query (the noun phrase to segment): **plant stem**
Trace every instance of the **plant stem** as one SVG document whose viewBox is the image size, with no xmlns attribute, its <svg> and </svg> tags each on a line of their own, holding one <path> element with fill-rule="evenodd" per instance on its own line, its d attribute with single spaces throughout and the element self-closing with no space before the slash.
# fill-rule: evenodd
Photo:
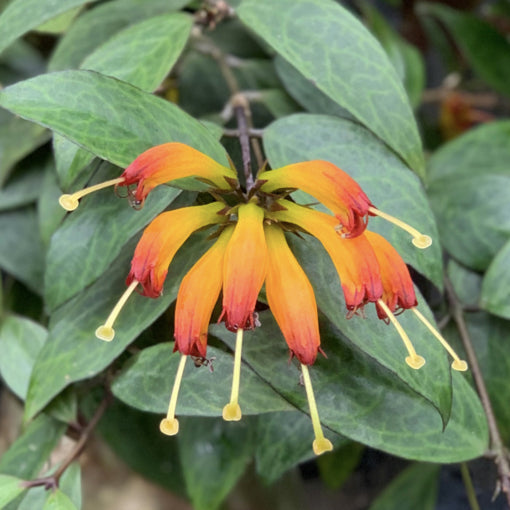
<svg viewBox="0 0 510 510">
<path fill-rule="evenodd" d="M 481 510 L 477 500 L 474 488 L 468 467 L 466 462 L 462 462 L 460 465 L 461 473 L 464 484 L 465 485 L 466 493 L 471 510 Z"/>
<path fill-rule="evenodd" d="M 110 402 L 110 395 L 107 395 L 99 405 L 90 421 L 82 431 L 79 439 L 73 448 L 62 462 L 56 472 L 52 475 L 47 476 L 28 481 L 22 482 L 24 487 L 29 488 L 39 486 L 43 486 L 47 489 L 54 489 L 58 488 L 60 478 L 66 470 L 81 454 L 93 431 L 106 410 Z"/>
<path fill-rule="evenodd" d="M 489 429 L 491 448 L 498 471 L 499 479 L 498 481 L 499 485 L 498 489 L 503 491 L 510 507 L 510 466 L 506 450 L 500 434 L 494 412 L 478 361 L 465 320 L 464 311 L 451 282 L 447 276 L 445 276 L 445 287 L 451 310 L 451 314 L 456 324 L 463 343 L 466 354 L 473 377 L 487 420 Z"/>
</svg>

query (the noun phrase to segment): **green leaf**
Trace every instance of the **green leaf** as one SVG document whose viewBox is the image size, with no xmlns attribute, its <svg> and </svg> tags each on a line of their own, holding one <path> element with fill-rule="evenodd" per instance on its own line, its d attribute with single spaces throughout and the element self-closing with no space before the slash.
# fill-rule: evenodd
<svg viewBox="0 0 510 510">
<path fill-rule="evenodd" d="M 75 461 L 66 469 L 60 480 L 59 486 L 63 493 L 67 495 L 77 509 L 81 509 L 82 505 L 82 491 L 81 487 L 82 483 L 81 476 L 81 467 L 79 462 Z"/>
<path fill-rule="evenodd" d="M 94 158 L 93 154 L 81 148 L 77 145 L 60 135 L 54 132 L 53 141 L 53 149 L 55 160 L 56 170 L 61 187 L 64 191 L 68 191 L 70 187 L 84 172 L 84 171 Z"/>
<path fill-rule="evenodd" d="M 510 263 L 510 241 L 508 241 L 498 253 L 490 265 L 483 280 L 482 293 L 480 304 L 486 310 L 503 318 L 510 319 L 510 275 L 509 271 Z"/>
<path fill-rule="evenodd" d="M 259 417 L 257 428 L 257 439 L 255 456 L 257 473 L 267 484 L 275 483 L 284 473 L 300 463 L 316 458 L 310 446 L 312 435 L 312 426 L 309 416 L 299 411 L 285 412 L 273 413 Z M 346 443 L 345 438 L 328 430 L 327 435 L 332 442 L 335 448 L 340 447 Z M 243 395 L 247 394 L 242 390 Z"/>
<path fill-rule="evenodd" d="M 17 209 L 0 213 L 0 230 L 2 234 L 2 243 L 0 243 L 0 267 L 24 283 L 33 291 L 38 294 L 42 292 L 43 281 L 44 249 L 39 233 L 36 214 L 33 208 Z"/>
<path fill-rule="evenodd" d="M 508 385 L 508 375 L 510 368 L 510 346 L 508 340 L 510 332 L 510 323 L 485 313 L 470 313 L 465 316 L 468 330 L 486 384 L 496 417 L 500 432 L 505 442 L 510 441 L 510 410 L 508 404 L 510 397 L 510 389 Z"/>
<path fill-rule="evenodd" d="M 301 109 L 297 103 L 288 95 L 283 90 L 277 89 L 268 89 L 260 91 L 261 101 L 268 109 L 275 118 L 283 117 L 295 113 Z"/>
<path fill-rule="evenodd" d="M 128 27 L 119 32 L 88 56 L 81 64 L 80 68 L 96 71 L 120 79 L 147 91 L 152 91 L 158 87 L 175 63 L 180 55 L 188 39 L 192 24 L 192 18 L 186 14 L 177 13 L 157 16 Z"/>
<path fill-rule="evenodd" d="M 0 112 L 0 153 L 0 188 L 2 187 L 14 165 L 36 148 L 46 142 L 49 138 L 49 132 L 40 126 L 25 121 L 10 115 L 4 115 L 4 112 Z"/>
<path fill-rule="evenodd" d="M 458 46 L 473 69 L 483 80 L 497 91 L 503 94 L 510 95 L 510 44 L 506 37 L 489 24 L 470 13 L 464 13 L 443 5 L 433 5 L 422 3 L 419 9 L 420 14 L 431 15 L 436 17 L 444 24 Z"/>
<path fill-rule="evenodd" d="M 390 25 L 375 7 L 365 0 L 361 4 L 362 10 L 368 22 L 369 26 L 382 45 L 402 82 L 403 82 L 411 103 L 415 109 L 420 103 L 421 97 L 425 83 L 425 74 L 424 63 L 420 53 L 415 47 L 405 41 Z"/>
<path fill-rule="evenodd" d="M 37 160 L 37 163 L 32 163 L 21 168 L 12 176 L 4 187 L 0 191 L 0 211 L 30 204 L 36 201 L 40 193 L 40 190 L 44 176 L 44 170 L 41 166 L 41 162 Z"/>
<path fill-rule="evenodd" d="M 39 0 L 13 0 L 0 15 L 0 33 L 2 33 L 2 38 L 0 42 L 0 53 L 19 37 L 49 20 L 77 6 L 84 4 L 90 0 L 52 0 L 43 2 Z"/>
<path fill-rule="evenodd" d="M 405 160 L 419 175 L 423 175 L 424 167 L 421 143 L 415 121 L 404 89 L 394 69 L 383 50 L 364 26 L 344 8 L 330 0 L 281 0 L 276 4 L 270 0 L 244 0 L 237 12 L 242 21 L 253 30 L 329 97 L 346 109 Z"/>
<path fill-rule="evenodd" d="M 58 489 L 51 493 L 46 501 L 42 510 L 77 510 L 77 507 L 73 503 L 69 497 L 64 494 L 65 493 Z"/>
<path fill-rule="evenodd" d="M 482 285 L 482 275 L 474 272 L 458 264 L 454 259 L 449 259 L 447 267 L 447 273 L 454 287 L 457 296 L 463 305 L 470 307 L 477 307 L 479 303 Z"/>
<path fill-rule="evenodd" d="M 438 491 L 439 475 L 440 466 L 432 464 L 415 464 L 405 470 L 397 476 L 371 506 L 369 510 L 394 510 L 398 508 L 412 508 L 415 510 L 434 510 L 436 506 L 437 495 Z"/>
<path fill-rule="evenodd" d="M 317 461 L 320 472 L 321 478 L 330 489 L 339 489 L 353 472 L 360 462 L 362 455 L 365 450 L 364 446 L 355 442 L 348 442 L 338 449 L 327 453 L 318 458 Z"/>
<path fill-rule="evenodd" d="M 78 210 L 74 211 L 54 234 L 48 252 L 45 279 L 46 284 L 45 295 L 49 309 L 53 310 L 85 288 L 104 272 L 124 248 L 125 244 L 151 220 L 173 202 L 181 191 L 164 186 L 153 191 L 141 211 L 134 211 L 125 200 L 118 200 L 111 189 L 96 193 L 84 199 Z M 120 171 L 110 165 L 104 165 L 92 183 L 100 182 L 117 177 Z"/>
<path fill-rule="evenodd" d="M 48 331 L 39 324 L 27 318 L 16 316 L 7 316 L 2 322 L 0 326 L 0 351 L 2 355 L 0 358 L 0 374 L 11 390 L 20 398 L 24 400 L 26 396 L 30 376 L 35 360 L 47 337 Z"/>
<path fill-rule="evenodd" d="M 476 270 L 484 270 L 510 237 L 510 171 L 507 163 L 510 159 L 510 146 L 508 142 L 510 134 L 510 120 L 490 123 L 474 129 L 441 147 L 429 160 L 429 181 L 428 192 L 432 207 L 438 219 L 438 224 L 442 243 L 450 254 L 463 264 Z"/>
<path fill-rule="evenodd" d="M 370 229 L 376 231 L 389 240 L 407 262 L 441 288 L 442 284 L 442 271 L 441 252 L 435 222 L 420 182 L 390 150 L 369 132 L 360 126 L 348 120 L 316 115 L 297 114 L 275 121 L 264 132 L 264 147 L 270 164 L 274 168 L 297 162 L 316 159 L 324 159 L 337 165 L 358 181 L 375 205 L 382 210 L 400 218 L 433 238 L 435 242 L 426 250 L 418 250 L 411 244 L 409 235 L 385 221 L 377 218 L 370 219 Z M 299 192 L 292 195 L 304 204 L 314 202 Z"/>
<path fill-rule="evenodd" d="M 166 414 L 168 402 L 173 385 L 173 376 L 176 372 L 180 357 L 180 353 L 173 353 L 173 344 L 164 343 L 145 349 L 129 361 L 115 380 L 112 386 L 112 390 L 115 396 L 127 404 L 140 410 Z M 197 369 L 189 359 L 180 392 L 177 408 L 177 415 L 206 416 L 221 416 L 223 407 L 229 400 L 232 381 L 232 356 L 214 347 L 208 347 L 208 356 L 212 361 L 213 373 L 205 367 Z M 240 390 L 250 394 L 250 401 L 243 409 L 243 415 L 256 414 L 274 411 L 285 411 L 293 408 L 254 374 L 249 367 L 244 367 Z"/>
<path fill-rule="evenodd" d="M 22 485 L 22 480 L 11 476 L 0 475 L 0 509 L 4 508 L 7 504 L 17 498 L 25 489 Z"/>
<path fill-rule="evenodd" d="M 156 15 L 177 10 L 186 5 L 191 0 L 115 0 L 98 6 L 82 14 L 59 42 L 49 62 L 49 71 L 55 71 L 79 67 L 84 58 L 107 41 L 115 34 L 125 27 Z"/>
<path fill-rule="evenodd" d="M 143 476 L 180 495 L 185 496 L 185 486 L 177 446 L 177 438 L 163 435 L 159 430 L 160 417 L 137 411 L 116 401 L 108 409 L 98 425 L 99 432 L 116 454 L 129 466 Z"/>
<path fill-rule="evenodd" d="M 126 167 L 142 152 L 155 145 L 173 141 L 185 143 L 207 154 L 218 162 L 228 166 L 228 162 L 223 148 L 204 126 L 171 103 L 123 82 L 91 71 L 66 71 L 39 76 L 17 84 L 0 91 L 0 105 L 18 115 L 48 127 L 96 155 L 121 167 Z"/>
<path fill-rule="evenodd" d="M 187 491 L 195 510 L 216 510 L 238 480 L 242 475 L 253 453 L 254 441 L 254 429 L 251 422 L 246 420 L 240 423 L 225 422 L 219 419 L 195 418 L 187 418 L 182 421 L 178 438 L 178 443 L 184 478 L 187 486 Z"/>
<path fill-rule="evenodd" d="M 94 337 L 94 331 L 104 320 L 125 289 L 125 278 L 129 270 L 129 263 L 134 247 L 134 241 L 128 244 L 106 273 L 83 292 L 59 308 L 53 315 L 50 323 L 48 340 L 41 351 L 34 367 L 28 393 L 25 412 L 27 419 L 39 411 L 56 395 L 73 382 L 92 377 L 107 366 L 147 327 L 163 312 L 175 298 L 181 278 L 206 247 L 200 236 L 194 236 L 178 253 L 171 265 L 166 281 L 164 295 L 158 299 L 154 300 L 135 294 L 130 298 L 116 324 L 116 339 L 110 343 L 103 342 Z"/>
<path fill-rule="evenodd" d="M 67 31 L 75 19 L 83 9 L 85 5 L 80 5 L 68 11 L 67 11 L 56 17 L 49 20 L 35 28 L 39 32 L 53 34 L 61 34 Z"/>
<path fill-rule="evenodd" d="M 339 340 L 339 332 L 326 323 L 321 322 L 322 346 L 329 359 L 319 359 L 310 371 L 320 416 L 328 437 L 328 429 L 362 443 L 406 458 L 439 462 L 456 462 L 480 456 L 487 447 L 488 435 L 487 426 L 481 405 L 474 391 L 459 373 L 452 374 L 454 395 L 451 418 L 444 431 L 436 409 L 393 372 L 383 367 L 373 359 L 347 343 Z M 287 364 L 288 351 L 275 322 L 267 312 L 260 315 L 262 327 L 247 333 L 243 349 L 243 360 L 276 391 L 298 409 L 309 413 L 304 388 L 298 385 L 299 373 L 297 364 Z M 211 327 L 213 332 L 230 346 L 234 346 L 235 336 L 219 325 Z M 240 394 L 240 405 L 249 400 L 251 395 Z M 368 341 L 380 341 L 381 335 L 373 335 Z M 310 427 L 309 445 L 310 451 L 313 437 Z M 402 360 L 401 373 L 408 370 Z M 363 322 L 374 322 L 370 317 Z"/>
<path fill-rule="evenodd" d="M 38 475 L 38 474 L 65 431 L 66 425 L 44 414 L 40 414 L 37 418 L 30 423 L 23 432 L 2 456 L 0 463 L 0 473 L 16 476 L 25 479 L 30 479 Z"/>
<path fill-rule="evenodd" d="M 299 71 L 278 54 L 274 60 L 275 68 L 286 89 L 293 98 L 310 113 L 313 113 L 338 116 L 345 118 L 354 119 L 354 117 L 344 108 L 331 99 L 316 86 L 313 81 L 305 78 Z"/>
<path fill-rule="evenodd" d="M 47 247 L 53 234 L 58 228 L 66 215 L 66 211 L 61 207 L 58 201 L 61 191 L 57 182 L 57 177 L 55 169 L 53 165 L 47 165 L 44 174 L 44 179 L 38 191 L 39 195 L 37 204 L 39 229 L 43 244 Z"/>
</svg>

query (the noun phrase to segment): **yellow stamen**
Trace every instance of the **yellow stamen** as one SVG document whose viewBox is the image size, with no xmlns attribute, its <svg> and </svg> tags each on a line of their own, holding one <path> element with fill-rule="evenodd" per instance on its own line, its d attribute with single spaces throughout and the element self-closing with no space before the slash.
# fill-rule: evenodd
<svg viewBox="0 0 510 510">
<path fill-rule="evenodd" d="M 428 248 L 432 244 L 432 240 L 430 236 L 421 233 L 417 230 L 404 222 L 396 218 L 373 207 L 369 207 L 369 212 L 382 218 L 398 226 L 413 236 L 412 242 L 415 247 L 422 249 Z"/>
<path fill-rule="evenodd" d="M 86 195 L 101 189 L 122 183 L 125 179 L 122 177 L 110 180 L 85 188 L 72 194 L 65 194 L 61 195 L 59 199 L 59 203 L 65 210 L 69 211 L 73 211 L 78 207 L 79 203 L 79 199 Z"/>
<path fill-rule="evenodd" d="M 412 310 L 416 315 L 419 319 L 429 330 L 443 346 L 453 358 L 454 360 L 451 365 L 454 370 L 461 371 L 466 371 L 468 368 L 467 361 L 461 360 L 453 349 L 440 333 L 423 315 L 417 308 L 412 308 Z"/>
<path fill-rule="evenodd" d="M 238 402 L 240 379 L 241 359 L 243 335 L 243 329 L 237 329 L 233 377 L 230 402 L 224 407 L 222 415 L 224 420 L 229 421 L 238 421 L 241 419 L 242 415 L 241 409 Z"/>
<path fill-rule="evenodd" d="M 394 315 L 383 301 L 379 298 L 378 303 L 384 311 L 395 328 L 399 334 L 404 344 L 408 351 L 409 356 L 405 358 L 406 363 L 413 369 L 420 369 L 425 363 L 425 359 L 417 354 L 408 336 Z"/>
<path fill-rule="evenodd" d="M 312 424 L 314 430 L 315 438 L 313 442 L 313 450 L 316 455 L 320 455 L 333 449 L 332 443 L 326 438 L 324 436 L 320 421 L 312 385 L 307 365 L 301 364 L 302 374 L 307 396 Z"/>
<path fill-rule="evenodd" d="M 99 339 L 109 342 L 114 339 L 115 333 L 113 326 L 115 321 L 123 307 L 126 303 L 128 299 L 135 289 L 139 282 L 137 280 L 133 280 L 129 287 L 125 291 L 114 307 L 104 324 L 98 327 L 95 332 L 95 336 Z"/>
<path fill-rule="evenodd" d="M 175 415 L 178 395 L 186 362 L 187 356 L 182 354 L 178 367 L 172 391 L 168 409 L 167 416 L 160 423 L 160 430 L 163 434 L 171 436 L 176 435 L 179 430 L 179 423 Z"/>
</svg>

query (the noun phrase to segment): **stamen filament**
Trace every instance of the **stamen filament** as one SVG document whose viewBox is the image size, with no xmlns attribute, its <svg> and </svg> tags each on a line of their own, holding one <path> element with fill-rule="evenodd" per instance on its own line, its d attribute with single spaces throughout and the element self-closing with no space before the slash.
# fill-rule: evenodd
<svg viewBox="0 0 510 510">
<path fill-rule="evenodd" d="M 461 360 L 453 349 L 440 333 L 423 315 L 416 307 L 410 309 L 415 313 L 418 318 L 429 330 L 442 345 L 453 358 L 454 360 L 451 365 L 454 370 L 461 371 L 466 371 L 468 368 L 467 361 Z"/>
<path fill-rule="evenodd" d="M 234 365 L 232 386 L 230 402 L 223 409 L 222 415 L 224 420 L 229 421 L 238 421 L 241 419 L 242 415 L 241 409 L 238 403 L 240 379 L 241 360 L 243 336 L 243 329 L 237 329 L 235 350 Z"/>
<path fill-rule="evenodd" d="M 382 218 L 392 223 L 406 231 L 413 236 L 412 242 L 415 247 L 422 249 L 428 248 L 432 244 L 432 240 L 430 236 L 421 233 L 417 230 L 411 226 L 401 220 L 381 211 L 378 209 L 373 207 L 369 207 L 369 212 Z"/>
<path fill-rule="evenodd" d="M 325 452 L 333 450 L 333 445 L 328 439 L 324 437 L 323 431 L 321 425 L 313 389 L 307 365 L 301 363 L 302 374 L 307 396 L 312 424 L 314 430 L 315 438 L 313 442 L 313 450 L 316 455 L 320 455 Z"/>
<path fill-rule="evenodd" d="M 422 367 L 425 363 L 425 359 L 421 356 L 417 354 L 408 336 L 401 325 L 385 303 L 380 298 L 378 301 L 379 306 L 383 309 L 386 314 L 399 334 L 407 350 L 408 350 L 409 356 L 405 358 L 406 363 L 413 369 L 418 369 Z"/>
<path fill-rule="evenodd" d="M 122 295 L 112 310 L 110 314 L 104 324 L 98 327 L 95 332 L 95 336 L 99 339 L 109 342 L 114 339 L 115 333 L 113 325 L 120 312 L 126 303 L 128 299 L 135 289 L 139 282 L 137 280 L 133 280 L 132 282 Z"/>
<path fill-rule="evenodd" d="M 124 182 L 125 178 L 121 177 L 114 179 L 110 180 L 85 188 L 76 192 L 72 194 L 65 194 L 61 195 L 59 199 L 59 203 L 65 210 L 69 211 L 73 211 L 78 207 L 79 203 L 79 199 L 85 196 L 98 190 L 118 184 Z"/>
<path fill-rule="evenodd" d="M 181 383 L 187 357 L 187 355 L 181 355 L 180 360 L 175 378 L 170 400 L 167 415 L 160 423 L 160 430 L 163 434 L 171 436 L 176 435 L 179 430 L 179 423 L 175 415 L 176 406 Z"/>
</svg>

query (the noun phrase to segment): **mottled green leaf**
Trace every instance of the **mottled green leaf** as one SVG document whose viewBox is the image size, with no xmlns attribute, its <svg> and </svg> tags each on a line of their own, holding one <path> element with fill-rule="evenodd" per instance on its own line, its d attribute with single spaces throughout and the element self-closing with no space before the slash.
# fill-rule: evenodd
<svg viewBox="0 0 510 510">
<path fill-rule="evenodd" d="M 187 15 L 178 13 L 157 16 L 140 22 L 122 30 L 88 56 L 81 64 L 80 68 L 96 71 L 120 79 L 147 91 L 153 91 L 160 84 L 180 55 L 189 36 L 192 24 L 192 18 Z"/>
<path fill-rule="evenodd" d="M 47 337 L 48 332 L 43 326 L 27 318 L 18 316 L 7 316 L 3 320 L 0 326 L 0 351 L 2 354 L 0 357 L 0 374 L 11 390 L 20 398 L 24 400 L 26 396 L 30 376 L 35 360 Z"/>
<path fill-rule="evenodd" d="M 36 148 L 44 143 L 49 139 L 50 133 L 42 127 L 1 112 L 0 121 L 0 187 L 2 187 L 14 165 Z"/>
<path fill-rule="evenodd" d="M 53 141 L 53 149 L 57 174 L 62 190 L 68 191 L 70 186 L 81 176 L 85 168 L 91 163 L 94 158 L 93 154 L 81 148 L 69 140 L 62 136 L 54 132 Z"/>
<path fill-rule="evenodd" d="M 418 250 L 411 244 L 409 235 L 383 220 L 376 218 L 370 220 L 370 229 L 376 231 L 385 237 L 395 246 L 406 262 L 410 264 L 441 288 L 442 284 L 442 269 L 441 254 L 435 222 L 422 187 L 419 181 L 393 153 L 367 130 L 348 120 L 316 115 L 297 114 L 275 121 L 264 132 L 264 145 L 269 162 L 275 168 L 297 162 L 316 159 L 324 159 L 337 165 L 358 181 L 375 205 L 382 210 L 399 218 L 432 237 L 435 241 L 431 247 L 426 250 Z M 311 199 L 300 196 L 299 192 L 293 195 L 309 204 Z"/>
<path fill-rule="evenodd" d="M 283 117 L 295 113 L 301 109 L 297 103 L 288 95 L 280 89 L 269 89 L 260 91 L 260 100 L 268 109 L 275 118 Z"/>
<path fill-rule="evenodd" d="M 116 401 L 108 409 L 99 424 L 98 429 L 101 435 L 118 456 L 129 466 L 143 476 L 180 495 L 185 496 L 185 486 L 177 446 L 177 438 L 163 435 L 159 430 L 160 417 L 146 413 L 139 412 Z"/>
<path fill-rule="evenodd" d="M 53 166 L 48 165 L 44 174 L 44 179 L 38 191 L 38 200 L 37 204 L 39 229 L 41 238 L 46 247 L 49 245 L 52 234 L 57 230 L 65 216 L 66 212 L 59 204 L 58 200 L 61 194 L 60 188 L 57 182 L 57 176 Z"/>
<path fill-rule="evenodd" d="M 65 431 L 66 425 L 44 414 L 40 414 L 35 420 L 31 422 L 17 439 L 3 455 L 0 461 L 0 473 L 8 474 L 26 479 L 31 479 L 37 475 L 47 460 L 50 454 Z"/>
<path fill-rule="evenodd" d="M 23 480 L 10 476 L 4 475 L 0 475 L 0 509 L 4 508 L 6 505 L 18 497 L 25 489 L 21 484 Z"/>
<path fill-rule="evenodd" d="M 25 412 L 27 417 L 32 416 L 40 410 L 55 396 L 71 383 L 93 376 L 110 364 L 132 341 L 164 311 L 175 298 L 181 278 L 205 248 L 200 236 L 195 236 L 179 252 L 171 265 L 166 282 L 164 295 L 158 299 L 154 300 L 135 294 L 129 300 L 116 323 L 116 338 L 112 343 L 106 343 L 95 338 L 94 333 L 97 327 L 104 322 L 109 312 L 125 289 L 125 279 L 129 269 L 129 261 L 134 249 L 134 242 L 128 243 L 119 257 L 102 277 L 81 293 L 61 307 L 53 315 L 50 323 L 48 340 L 41 351 L 34 367 L 28 393 Z"/>
<path fill-rule="evenodd" d="M 481 306 L 488 311 L 503 318 L 510 319 L 510 241 L 508 241 L 498 253 L 490 265 L 485 275 L 482 287 Z"/>
<path fill-rule="evenodd" d="M 437 495 L 438 491 L 439 475 L 440 466 L 432 464 L 415 464 L 405 470 L 396 477 L 371 506 L 369 510 L 394 510 L 398 508 L 413 508 L 413 510 L 434 510 L 436 506 Z"/>
<path fill-rule="evenodd" d="M 447 274 L 454 287 L 457 296 L 463 305 L 472 307 L 476 307 L 479 303 L 482 285 L 482 275 L 472 271 L 457 263 L 454 259 L 449 259 L 447 267 Z"/>
<path fill-rule="evenodd" d="M 2 232 L 2 241 L 0 245 L 0 267 L 18 279 L 39 295 L 42 291 L 43 280 L 44 248 L 39 233 L 36 214 L 32 207 L 3 212 L 0 216 L 0 232 Z"/>
<path fill-rule="evenodd" d="M 36 27 L 36 31 L 45 33 L 54 34 L 61 34 L 67 31 L 75 19 L 78 15 L 83 9 L 85 5 L 80 5 L 76 7 L 63 13 L 56 17 L 51 19 L 43 24 Z"/>
<path fill-rule="evenodd" d="M 510 121 L 500 121 L 491 123 L 474 129 L 441 147 L 429 160 L 429 181 L 428 192 L 432 206 L 437 218 L 442 243 L 450 254 L 463 264 L 476 270 L 483 270 L 487 268 L 492 259 L 510 237 L 510 169 L 507 163 L 510 159 Z"/>
<path fill-rule="evenodd" d="M 0 53 L 19 37 L 47 21 L 77 6 L 84 4 L 90 0 L 13 0 L 0 15 L 0 32 L 2 36 L 0 43 Z"/>
<path fill-rule="evenodd" d="M 404 89 L 394 69 L 383 50 L 366 28 L 344 8 L 330 0 L 281 0 L 276 4 L 270 0 L 244 0 L 237 12 L 244 23 L 261 37 L 328 96 L 351 113 L 364 125 L 383 140 L 419 174 L 423 175 L 424 165 L 420 139 L 415 121 Z"/>
<path fill-rule="evenodd" d="M 58 489 L 50 494 L 43 507 L 42 510 L 77 510 L 77 507 L 73 503 L 69 497 L 64 494 L 65 493 Z"/>
<path fill-rule="evenodd" d="M 100 5 L 84 13 L 77 20 L 59 42 L 49 62 L 49 71 L 55 71 L 78 67 L 85 57 L 103 44 L 115 34 L 125 27 L 156 15 L 177 10 L 187 4 L 191 0 L 115 0 Z"/>
<path fill-rule="evenodd" d="M 224 149 L 205 127 L 174 105 L 128 84 L 92 71 L 66 71 L 43 75 L 0 90 L 0 105 L 23 117 L 48 127 L 98 156 L 122 167 L 126 167 L 142 152 L 155 145 L 167 142 L 176 141 L 188 144 L 207 154 L 222 164 L 228 165 Z"/>
<path fill-rule="evenodd" d="M 273 483 L 281 477 L 288 470 L 300 463 L 316 458 L 310 446 L 312 435 L 312 425 L 309 416 L 300 411 L 273 413 L 259 417 L 257 428 L 257 437 L 255 457 L 257 472 L 266 483 Z M 341 436 L 328 430 L 327 436 L 332 442 L 335 448 L 345 444 L 346 440 Z"/>
<path fill-rule="evenodd" d="M 106 270 L 123 249 L 125 244 L 152 219 L 169 205 L 181 192 L 174 188 L 162 187 L 153 192 L 141 211 L 134 211 L 127 202 L 116 197 L 111 189 L 96 193 L 84 199 L 78 210 L 74 211 L 54 234 L 48 252 L 45 279 L 46 284 L 45 295 L 48 307 L 53 310 L 91 283 Z M 117 177 L 120 173 L 117 168 L 104 164 L 93 182 L 100 182 Z"/>
<path fill-rule="evenodd" d="M 421 3 L 419 13 L 436 16 L 445 26 L 476 73 L 488 84 L 502 94 L 510 95 L 510 43 L 505 36 L 489 24 L 473 14 L 461 12 L 444 5 Z"/>
<path fill-rule="evenodd" d="M 275 68 L 287 91 L 294 99 L 310 113 L 333 115 L 345 118 L 353 119 L 354 117 L 344 108 L 331 99 L 316 86 L 313 81 L 306 78 L 294 67 L 281 56 L 277 55 L 274 60 Z"/>
<path fill-rule="evenodd" d="M 145 349 L 128 363 L 113 383 L 112 390 L 116 397 L 131 406 L 141 410 L 166 414 L 169 398 L 173 385 L 173 379 L 180 357 L 179 353 L 173 353 L 173 344 L 164 343 Z M 189 359 L 178 399 L 177 415 L 208 416 L 221 416 L 223 407 L 229 400 L 232 381 L 232 359 L 230 355 L 214 347 L 208 347 L 208 358 L 212 358 L 213 372 L 204 367 L 197 369 Z M 243 410 L 243 414 L 257 414 L 274 411 L 285 411 L 293 408 L 247 367 L 242 370 L 244 375 L 241 384 L 241 392 L 251 395 L 249 401 Z"/>
<path fill-rule="evenodd" d="M 370 28 L 385 50 L 398 75 L 403 83 L 408 94 L 411 104 L 416 108 L 420 103 L 421 97 L 425 83 L 425 74 L 424 63 L 420 53 L 415 47 L 405 41 L 390 25 L 375 7 L 365 0 L 362 3 L 362 10 L 366 18 Z"/>
<path fill-rule="evenodd" d="M 239 423 L 229 422 L 218 419 L 196 418 L 188 418 L 182 420 L 178 439 L 178 443 L 183 472 L 188 494 L 195 510 L 216 510 L 243 473 L 252 455 L 254 446 L 254 429 L 251 422 L 247 420 Z"/>
<path fill-rule="evenodd" d="M 453 373 L 453 406 L 450 420 L 444 431 L 436 409 L 393 372 L 383 367 L 365 354 L 341 340 L 337 331 L 322 321 L 321 326 L 322 346 L 329 359 L 320 358 L 310 370 L 320 416 L 327 436 L 330 430 L 364 444 L 407 458 L 439 462 L 455 462 L 479 456 L 487 446 L 488 437 L 487 426 L 482 408 L 474 391 L 459 373 Z M 296 364 L 287 364 L 288 351 L 275 323 L 268 312 L 260 315 L 262 327 L 246 333 L 243 351 L 243 359 L 253 370 L 296 408 L 309 413 L 304 388 L 298 384 L 300 373 Z M 235 336 L 219 325 L 212 328 L 213 332 L 229 345 L 234 346 Z M 240 407 L 251 395 L 240 394 Z M 373 335 L 368 341 L 381 341 L 381 335 Z M 402 360 L 401 373 L 409 370 Z M 310 427 L 309 449 L 314 435 Z M 369 316 L 364 322 L 372 322 L 376 320 Z M 384 342 L 389 349 L 390 343 Z"/>
</svg>

